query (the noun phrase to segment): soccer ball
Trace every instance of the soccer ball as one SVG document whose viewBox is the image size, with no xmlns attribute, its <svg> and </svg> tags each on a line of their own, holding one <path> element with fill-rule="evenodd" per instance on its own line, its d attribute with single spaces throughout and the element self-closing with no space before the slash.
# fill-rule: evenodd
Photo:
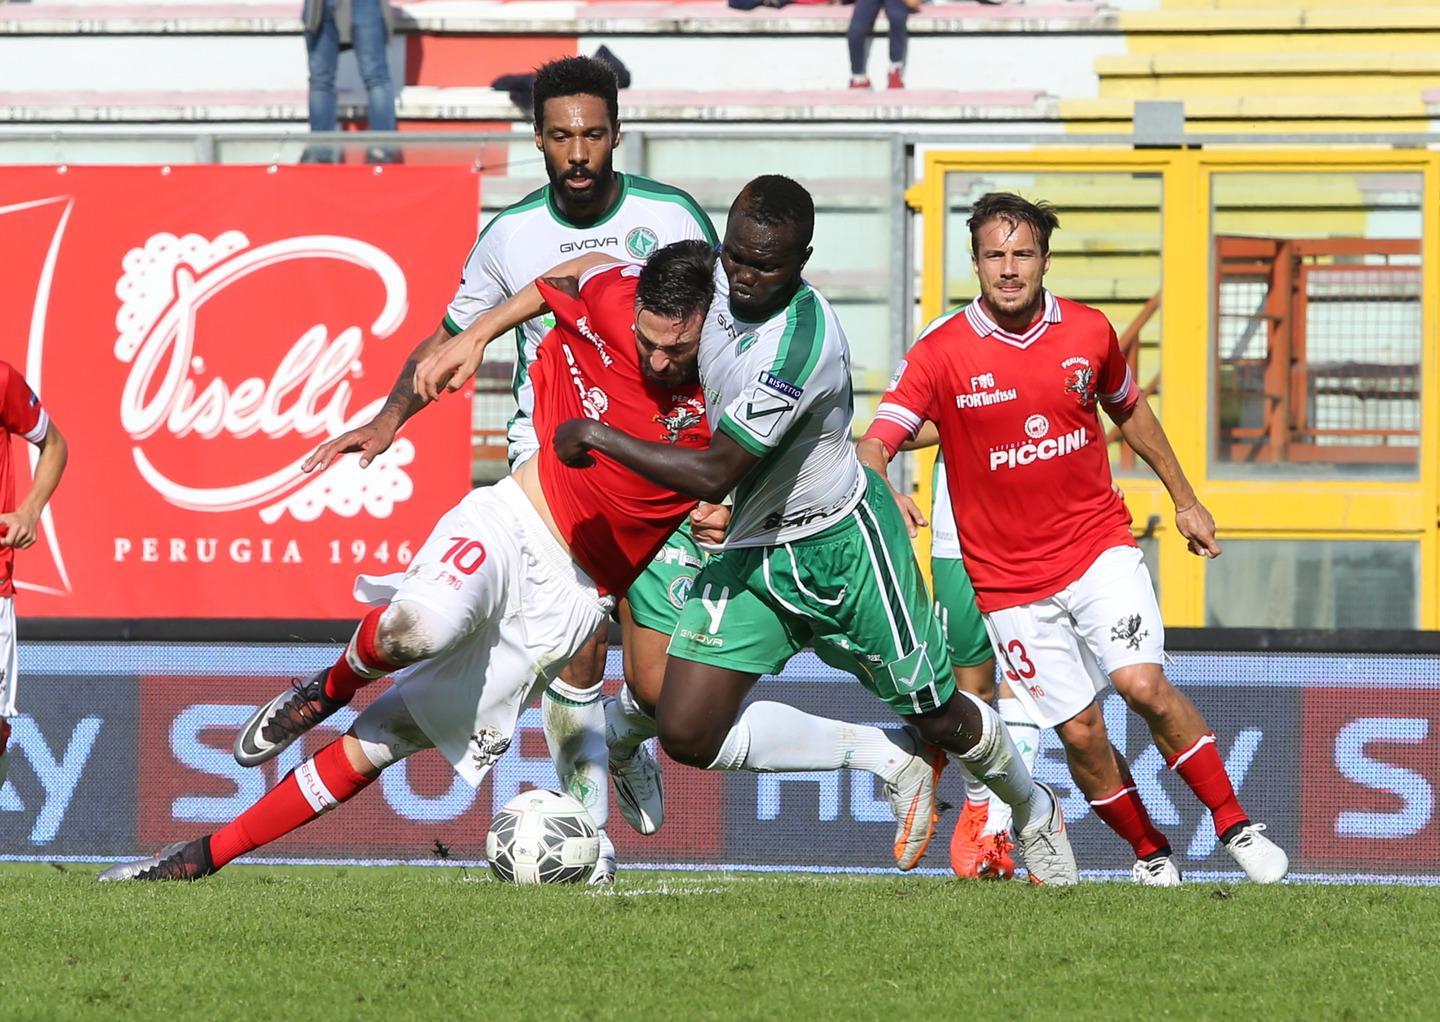
<svg viewBox="0 0 1440 1022">
<path fill-rule="evenodd" d="M 491 870 L 502 881 L 519 884 L 575 883 L 584 881 L 592 874 L 599 855 L 599 837 L 589 812 L 577 801 L 568 795 L 548 790 L 537 789 L 524 792 L 511 799 L 494 817 L 486 842 L 486 851 Z"/>
</svg>

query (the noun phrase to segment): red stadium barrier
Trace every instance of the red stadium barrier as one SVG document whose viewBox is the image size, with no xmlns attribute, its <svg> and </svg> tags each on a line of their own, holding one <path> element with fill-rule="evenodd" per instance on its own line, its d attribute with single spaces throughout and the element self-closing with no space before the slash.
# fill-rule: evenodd
<svg viewBox="0 0 1440 1022">
<path fill-rule="evenodd" d="M 300 473 L 299 462 L 324 439 L 369 418 L 413 345 L 435 331 L 453 294 L 457 269 L 476 233 L 479 177 L 460 167 L 304 167 L 8 168 L 0 180 L 0 220 L 9 271 L 0 278 L 0 355 L 24 373 L 71 445 L 72 459 L 36 546 L 16 559 L 23 616 L 86 618 L 351 618 L 357 612 L 349 593 L 355 573 L 402 570 L 437 518 L 469 485 L 469 402 L 454 398 L 416 418 L 386 457 L 362 471 L 352 459 L 315 479 Z M 29 485 L 29 458 L 13 444 L 21 488 Z"/>
</svg>

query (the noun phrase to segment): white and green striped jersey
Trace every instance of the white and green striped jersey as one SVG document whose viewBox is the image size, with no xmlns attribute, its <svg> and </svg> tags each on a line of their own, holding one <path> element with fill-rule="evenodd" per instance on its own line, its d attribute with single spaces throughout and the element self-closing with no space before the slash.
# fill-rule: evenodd
<svg viewBox="0 0 1440 1022">
<path fill-rule="evenodd" d="M 848 342 L 831 305 L 808 283 L 802 286 L 787 306 L 762 324 L 740 321 L 730 312 L 727 283 L 722 266 L 716 265 L 717 295 L 706 320 L 700 346 L 700 371 L 712 432 L 722 432 L 761 460 L 736 487 L 733 512 L 724 546 L 730 548 L 776 545 L 812 536 L 848 515 L 864 495 L 864 476 L 851 436 L 853 405 Z"/>
<path fill-rule="evenodd" d="M 676 188 L 634 175 L 619 174 L 620 195 L 609 213 L 594 224 L 579 226 L 567 220 L 554 203 L 549 183 L 496 214 L 481 231 L 464 264 L 461 283 L 446 313 L 445 327 L 457 334 L 483 313 L 519 291 L 558 264 L 583 254 L 599 252 L 627 261 L 644 261 L 657 247 L 692 238 L 716 244 L 716 232 L 707 215 L 690 195 Z M 535 451 L 537 442 L 531 417 L 535 405 L 528 374 L 539 344 L 554 322 L 549 315 L 530 320 L 517 330 L 513 389 L 518 407 L 509 429 L 509 457 L 512 462 Z"/>
</svg>

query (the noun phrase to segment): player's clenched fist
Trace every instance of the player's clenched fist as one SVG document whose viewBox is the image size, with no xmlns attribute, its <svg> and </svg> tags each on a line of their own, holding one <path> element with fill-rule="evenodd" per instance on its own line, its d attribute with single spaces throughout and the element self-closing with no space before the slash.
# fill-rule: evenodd
<svg viewBox="0 0 1440 1022">
<path fill-rule="evenodd" d="M 717 546 L 723 542 L 731 515 L 731 509 L 725 505 L 702 502 L 690 514 L 691 533 L 696 542 L 704 545 Z"/>
<path fill-rule="evenodd" d="M 387 419 L 377 417 L 369 423 L 346 432 L 320 446 L 302 463 L 301 470 L 307 473 L 326 469 L 339 456 L 346 453 L 360 453 L 360 467 L 365 467 L 379 455 L 389 448 L 395 437 L 396 427 Z"/>
<path fill-rule="evenodd" d="M 24 550 L 35 543 L 37 536 L 37 516 L 23 510 L 0 515 L 0 547 L 11 547 Z"/>
<path fill-rule="evenodd" d="M 1176 512 L 1176 528 L 1186 540 L 1188 550 L 1196 555 L 1213 558 L 1220 555 L 1221 548 L 1215 537 L 1215 522 L 1209 511 L 1198 501 Z"/>
<path fill-rule="evenodd" d="M 591 429 L 597 424 L 587 419 L 579 418 L 566 421 L 559 426 L 554 435 L 553 445 L 557 456 L 565 464 L 573 468 L 588 467 L 594 463 L 594 459 L 589 453 L 591 446 Z"/>
</svg>

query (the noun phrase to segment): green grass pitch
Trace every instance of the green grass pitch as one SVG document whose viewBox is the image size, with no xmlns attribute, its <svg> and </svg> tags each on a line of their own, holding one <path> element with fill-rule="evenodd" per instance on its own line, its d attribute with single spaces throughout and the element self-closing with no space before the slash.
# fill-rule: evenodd
<svg viewBox="0 0 1440 1022">
<path fill-rule="evenodd" d="M 1197 885 L 1170 892 L 1100 882 L 1065 891 L 935 878 L 625 872 L 614 890 L 509 887 L 459 869 L 235 867 L 199 884 L 96 884 L 92 867 L 0 866 L 0 1018 L 8 1022 L 55 1019 L 192 1020 L 372 1019 L 381 1022 L 464 1019 L 1041 1019 L 1422 1019 L 1440 1012 L 1440 888 Z"/>
</svg>

